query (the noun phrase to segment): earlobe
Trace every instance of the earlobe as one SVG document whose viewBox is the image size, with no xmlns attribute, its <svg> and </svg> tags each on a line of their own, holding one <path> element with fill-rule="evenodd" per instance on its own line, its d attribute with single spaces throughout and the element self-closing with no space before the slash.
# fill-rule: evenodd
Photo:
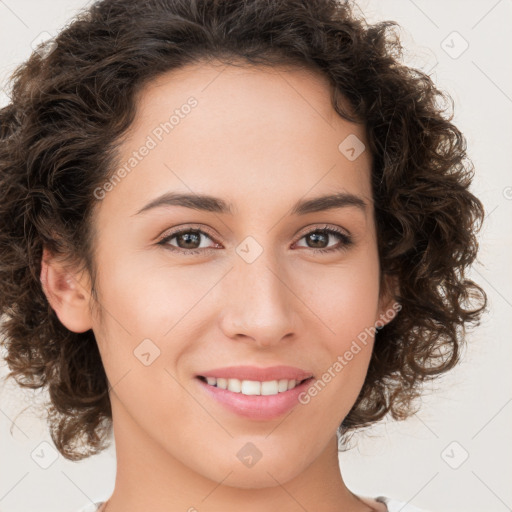
<svg viewBox="0 0 512 512">
<path fill-rule="evenodd" d="M 68 268 L 63 265 L 47 248 L 44 248 L 42 258 L 40 279 L 42 286 L 44 292 L 50 305 L 55 312 L 61 323 L 68 329 L 73 332 L 79 333 L 84 332 L 92 328 L 92 320 L 89 309 L 89 304 L 90 292 L 84 282 Z"/>
</svg>

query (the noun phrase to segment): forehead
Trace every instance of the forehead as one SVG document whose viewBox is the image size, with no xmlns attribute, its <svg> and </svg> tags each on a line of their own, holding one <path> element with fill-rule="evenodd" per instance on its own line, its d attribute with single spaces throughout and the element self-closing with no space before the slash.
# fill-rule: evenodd
<svg viewBox="0 0 512 512">
<path fill-rule="evenodd" d="M 253 205 L 267 203 L 272 199 L 283 204 L 288 196 L 295 201 L 300 197 L 329 191 L 357 193 L 371 201 L 370 174 L 371 157 L 365 146 L 365 134 L 363 125 L 350 123 L 340 117 L 332 107 L 330 83 L 323 75 L 307 69 L 275 67 L 234 66 L 221 63 L 197 63 L 166 73 L 147 85 L 138 95 L 136 117 L 120 149 L 120 164 L 126 164 L 134 152 L 146 145 L 151 147 L 110 195 L 108 201 L 119 199 L 119 207 L 125 207 L 121 194 L 131 195 L 139 208 L 158 194 L 168 190 L 207 194 L 226 198 L 238 210 L 241 198 L 253 198 Z"/>
<path fill-rule="evenodd" d="M 161 75 L 145 86 L 139 93 L 136 100 L 138 116 L 132 126 L 133 131 L 142 127 L 147 128 L 146 121 L 154 121 L 154 114 L 158 113 L 160 118 L 179 110 L 192 95 L 197 100 L 200 108 L 194 110 L 195 117 L 201 116 L 201 122 L 215 122 L 218 127 L 227 127 L 228 123 L 235 126 L 238 121 L 244 121 L 255 128 L 262 126 L 269 133 L 273 133 L 271 122 L 279 121 L 279 126 L 285 126 L 289 129 L 282 136 L 290 133 L 290 129 L 299 122 L 306 123 L 291 132 L 298 135 L 302 131 L 307 131 L 313 135 L 307 126 L 318 129 L 321 122 L 324 130 L 336 130 L 348 123 L 340 118 L 331 105 L 331 85 L 327 77 L 318 71 L 294 66 L 256 66 L 243 63 L 229 64 L 216 61 L 189 64 Z M 350 123 L 350 130 L 363 135 L 363 126 Z M 338 100 L 343 102 L 343 106 L 350 111 L 350 104 L 340 95 Z"/>
</svg>

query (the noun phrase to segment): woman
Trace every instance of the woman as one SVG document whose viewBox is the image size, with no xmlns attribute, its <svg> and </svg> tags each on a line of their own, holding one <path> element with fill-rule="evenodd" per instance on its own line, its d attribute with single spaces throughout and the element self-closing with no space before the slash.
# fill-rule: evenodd
<svg viewBox="0 0 512 512">
<path fill-rule="evenodd" d="M 51 47 L 41 49 L 13 74 L 12 102 L 1 111 L 0 185 L 1 307 L 7 363 L 20 386 L 47 387 L 50 395 L 49 429 L 58 451 L 69 460 L 79 460 L 105 449 L 111 427 L 116 441 L 117 470 L 114 494 L 104 503 L 92 503 L 87 510 L 106 512 L 189 510 L 371 511 L 413 511 L 417 508 L 385 496 L 365 497 L 351 493 L 339 471 L 338 450 L 356 432 L 389 414 L 398 421 L 412 415 L 424 381 L 440 375 L 457 365 L 462 338 L 460 328 L 479 319 L 486 306 L 486 293 L 463 274 L 477 254 L 476 235 L 484 214 L 481 202 L 469 191 L 473 170 L 466 158 L 464 136 L 443 114 L 437 101 L 442 94 L 425 74 L 402 65 L 392 21 L 368 26 L 349 5 L 329 0 L 147 0 L 104 0 L 94 4 L 60 33 Z"/>
</svg>

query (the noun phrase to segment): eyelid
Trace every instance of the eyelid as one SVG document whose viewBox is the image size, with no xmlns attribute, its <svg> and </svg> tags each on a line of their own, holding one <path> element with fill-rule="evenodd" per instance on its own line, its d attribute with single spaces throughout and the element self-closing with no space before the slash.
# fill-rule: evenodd
<svg viewBox="0 0 512 512">
<path fill-rule="evenodd" d="M 297 243 L 304 237 L 312 233 L 317 232 L 326 231 L 330 234 L 338 235 L 342 240 L 342 247 L 326 248 L 307 248 L 314 252 L 334 252 L 338 250 L 342 250 L 347 248 L 354 243 L 353 238 L 349 231 L 336 225 L 324 224 L 314 224 L 306 227 L 301 230 L 299 235 L 296 235 L 296 240 L 293 245 Z M 180 234 L 192 231 L 196 231 L 200 234 L 206 234 L 215 244 L 219 245 L 216 239 L 216 237 L 208 227 L 198 224 L 184 224 L 181 228 L 177 226 L 157 237 L 157 245 L 171 245 L 167 242 Z M 172 251 L 191 254 L 204 253 L 216 249 L 214 247 L 191 249 L 182 249 L 174 246 L 170 246 Z"/>
<path fill-rule="evenodd" d="M 184 224 L 181 228 L 178 226 L 165 231 L 165 232 L 157 237 L 157 243 L 162 243 L 162 241 L 167 239 L 178 235 L 181 233 L 191 231 L 198 231 L 208 235 L 212 240 L 216 242 L 216 235 L 214 235 L 212 230 L 207 227 L 203 225 L 197 224 Z"/>
<path fill-rule="evenodd" d="M 300 231 L 298 235 L 298 240 L 306 235 L 316 231 L 330 230 L 335 231 L 348 237 L 352 237 L 349 231 L 336 225 L 332 225 L 324 223 L 319 224 L 315 224 L 307 226 Z"/>
</svg>

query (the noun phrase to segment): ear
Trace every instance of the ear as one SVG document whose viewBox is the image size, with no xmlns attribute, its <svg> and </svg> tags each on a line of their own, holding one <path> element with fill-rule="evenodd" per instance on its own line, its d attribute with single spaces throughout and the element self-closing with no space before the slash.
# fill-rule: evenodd
<svg viewBox="0 0 512 512">
<path fill-rule="evenodd" d="M 89 280 L 71 270 L 60 261 L 58 257 L 51 253 L 48 249 L 44 248 L 42 257 L 40 278 L 43 289 L 48 301 L 62 324 L 71 331 L 78 333 L 84 332 L 92 328 L 92 320 L 89 308 L 90 292 Z"/>
<path fill-rule="evenodd" d="M 383 327 L 396 317 L 398 313 L 402 308 L 401 304 L 396 299 L 399 293 L 399 288 L 398 277 L 396 276 L 385 275 L 383 279 L 384 284 L 380 294 L 379 305 L 378 318 L 376 319 L 375 326 L 379 328 Z"/>
</svg>

